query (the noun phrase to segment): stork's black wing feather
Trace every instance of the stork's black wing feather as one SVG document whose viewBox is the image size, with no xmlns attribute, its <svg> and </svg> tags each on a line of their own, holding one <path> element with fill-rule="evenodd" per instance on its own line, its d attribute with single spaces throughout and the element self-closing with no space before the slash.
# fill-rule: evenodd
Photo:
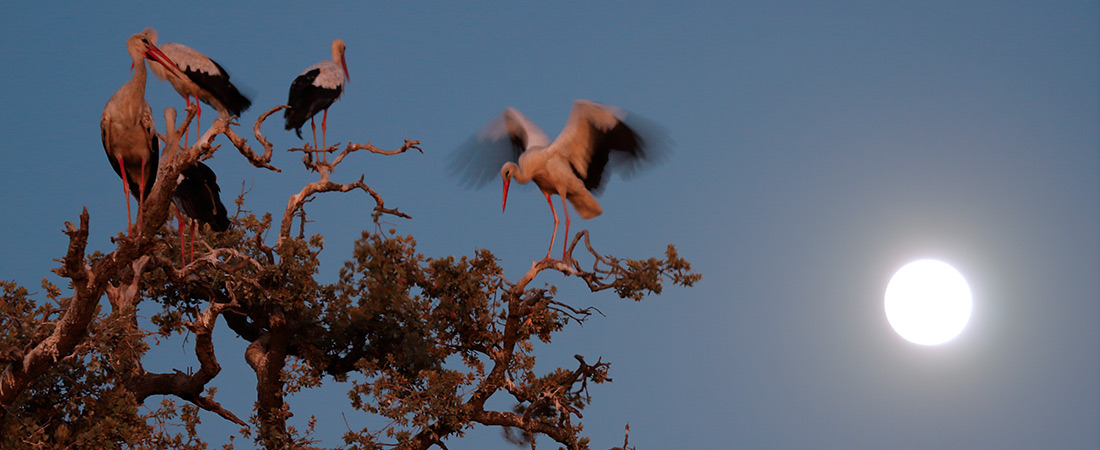
<svg viewBox="0 0 1100 450">
<path fill-rule="evenodd" d="M 469 139 L 450 156 L 449 170 L 460 178 L 462 183 L 468 187 L 480 188 L 499 175 L 502 165 L 507 162 L 517 162 L 520 156 L 526 149 L 533 139 L 540 143 L 545 140 L 545 136 L 530 136 L 529 133 L 542 134 L 533 124 L 524 125 L 521 121 L 525 120 L 517 111 L 509 109 L 494 118 L 477 134 Z"/>
<path fill-rule="evenodd" d="M 587 170 L 587 176 L 583 179 L 586 189 L 593 192 L 600 192 L 606 181 L 605 170 L 612 152 L 622 152 L 624 157 L 628 159 L 638 158 L 644 155 L 643 147 L 645 143 L 637 133 L 624 123 L 620 121 L 610 130 L 606 131 L 592 130 L 590 135 L 592 139 L 591 145 L 593 149 Z"/>
<path fill-rule="evenodd" d="M 251 106 L 251 101 L 240 92 L 233 84 L 227 71 L 219 64 L 211 58 L 210 62 L 214 64 L 220 74 L 210 74 L 197 70 L 193 70 L 189 67 L 183 70 L 184 74 L 193 82 L 201 88 L 211 93 L 226 109 L 232 115 L 238 116 Z"/>
<path fill-rule="evenodd" d="M 322 69 L 317 68 L 298 76 L 291 84 L 287 103 L 290 107 L 283 112 L 286 120 L 285 129 L 289 130 L 294 129 L 301 139 L 301 128 L 307 120 L 330 106 L 340 95 L 342 91 L 342 85 L 332 89 L 319 87 L 313 84 Z"/>
<path fill-rule="evenodd" d="M 571 155 L 570 161 L 573 171 L 583 182 L 586 189 L 598 196 L 613 171 L 627 179 L 644 166 L 662 160 L 668 149 L 668 138 L 659 126 L 637 115 L 623 116 L 616 113 L 613 121 L 609 121 L 606 113 L 613 112 L 608 107 L 579 99 L 575 104 L 574 112 L 562 133 Z M 577 138 L 584 142 L 574 142 Z"/>
<path fill-rule="evenodd" d="M 174 192 L 173 201 L 180 210 L 189 217 L 203 223 L 209 224 L 213 230 L 221 232 L 229 229 L 230 223 L 226 209 L 220 198 L 220 189 L 217 183 L 217 178 L 213 170 L 201 162 L 197 163 L 181 172 L 181 179 Z"/>
</svg>

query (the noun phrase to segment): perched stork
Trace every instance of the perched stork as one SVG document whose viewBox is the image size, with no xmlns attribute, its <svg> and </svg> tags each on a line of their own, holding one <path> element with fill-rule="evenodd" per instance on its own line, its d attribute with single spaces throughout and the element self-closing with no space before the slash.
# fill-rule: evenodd
<svg viewBox="0 0 1100 450">
<path fill-rule="evenodd" d="M 506 207 L 510 183 L 513 179 L 522 184 L 533 181 L 545 196 L 554 216 L 554 229 L 547 254 L 548 259 L 553 248 L 559 221 L 551 196 L 556 193 L 561 199 L 566 222 L 564 238 L 568 239 L 570 219 L 565 203 L 567 199 L 584 219 L 591 219 L 602 214 L 602 208 L 592 194 L 600 191 L 607 176 L 606 169 L 610 161 L 628 175 L 642 161 L 653 154 L 647 154 L 647 142 L 630 126 L 623 122 L 624 115 L 616 108 L 584 100 L 577 100 L 574 104 L 569 119 L 562 131 L 552 143 L 546 134 L 517 110 L 509 108 L 484 128 L 474 144 L 459 151 L 451 167 L 466 171 L 466 180 L 476 185 L 483 185 L 489 180 L 496 166 L 503 181 L 502 213 Z M 501 159 L 508 159 L 502 166 L 497 166 Z M 563 261 L 567 255 L 563 245 Z M 485 153 L 486 143 L 491 152 Z"/>
<path fill-rule="evenodd" d="M 226 231 L 230 225 L 227 211 L 220 198 L 220 189 L 217 183 L 216 173 L 202 162 L 197 162 L 181 172 L 172 199 L 177 209 L 189 218 L 191 239 L 189 254 L 192 261 L 193 259 L 196 222 L 208 224 L 216 232 Z M 181 258 L 183 258 L 183 230 L 184 226 L 182 217 L 178 217 L 179 223 Z"/>
<path fill-rule="evenodd" d="M 154 37 L 150 36 L 147 30 L 130 37 L 127 41 L 127 49 L 132 61 L 132 77 L 108 100 L 101 117 L 101 139 L 107 156 L 115 172 L 122 178 L 127 207 L 129 235 L 133 233 L 129 200 L 131 193 L 138 201 L 138 223 L 140 228 L 141 218 L 141 208 L 154 183 L 159 160 L 159 145 L 151 109 L 144 97 L 147 74 L 144 58 L 151 59 L 171 70 L 176 67 L 174 62 L 160 51 L 153 43 Z"/>
<path fill-rule="evenodd" d="M 194 97 L 197 110 L 196 130 L 201 133 L 201 109 L 200 100 L 214 107 L 222 118 L 227 120 L 233 116 L 239 116 L 251 106 L 251 101 L 234 86 L 227 71 L 218 63 L 199 52 L 185 45 L 177 43 L 166 43 L 159 46 L 160 50 L 178 65 L 178 70 L 169 70 L 160 66 L 151 66 L 151 71 L 157 78 L 168 81 L 185 100 L 187 106 L 191 106 L 191 98 Z M 152 37 L 152 43 L 156 45 L 157 35 L 154 29 L 148 28 L 144 31 Z"/>
<path fill-rule="evenodd" d="M 298 137 L 302 138 L 300 129 L 309 118 L 313 132 L 314 147 L 317 147 L 313 116 L 319 112 L 324 111 L 322 123 L 323 142 L 327 147 L 326 136 L 327 109 L 341 96 L 345 82 L 350 80 L 345 59 L 346 44 L 339 38 L 332 42 L 332 60 L 325 60 L 311 66 L 294 79 L 289 91 L 288 102 L 289 108 L 284 111 L 286 130 L 294 129 Z"/>
</svg>

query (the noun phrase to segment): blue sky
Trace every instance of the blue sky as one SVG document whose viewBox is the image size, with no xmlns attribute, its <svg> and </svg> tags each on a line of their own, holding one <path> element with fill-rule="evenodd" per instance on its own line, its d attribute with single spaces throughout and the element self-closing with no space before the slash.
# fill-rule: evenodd
<svg viewBox="0 0 1100 450">
<path fill-rule="evenodd" d="M 306 67 L 328 57 L 332 38 L 345 40 L 351 83 L 329 114 L 329 142 L 358 141 L 395 149 L 405 139 L 419 139 L 426 154 L 355 155 L 334 174 L 338 181 L 365 181 L 413 220 L 387 219 L 399 233 L 414 234 L 425 255 L 470 254 L 479 247 L 493 250 L 514 280 L 545 252 L 552 219 L 537 189 L 512 189 L 507 213 L 501 215 L 499 186 L 466 191 L 447 172 L 447 156 L 503 107 L 517 107 L 553 137 L 578 97 L 615 105 L 661 125 L 675 144 L 668 160 L 628 180 L 613 178 L 600 198 L 605 214 L 572 227 L 591 231 L 595 248 L 622 257 L 649 257 L 672 242 L 706 278 L 693 289 L 672 289 L 638 304 L 586 293 L 578 280 L 547 274 L 539 279 L 562 287 L 560 299 L 600 308 L 608 316 L 562 334 L 542 357 L 547 370 L 577 354 L 611 361 L 613 383 L 596 387 L 584 421 L 594 449 L 621 445 L 623 424 L 631 422 L 631 443 L 643 448 L 1100 448 L 1100 126 L 1100 7 L 1091 1 L 925 2 L 906 6 L 853 2 L 569 2 L 548 4 L 461 2 L 192 3 L 6 4 L 0 22 L 2 137 L 9 158 L 0 181 L 0 275 L 35 290 L 66 247 L 61 228 L 87 206 L 91 215 L 91 249 L 110 249 L 108 237 L 126 227 L 119 180 L 105 159 L 97 127 L 103 105 L 130 76 L 125 39 L 151 25 L 164 42 L 182 42 L 218 60 L 253 100 L 240 132 L 246 136 L 257 115 L 285 101 L 291 80 Z M 894 334 L 885 320 L 881 298 L 890 275 L 907 261 L 942 258 L 966 275 L 975 297 L 972 321 L 957 339 L 940 347 L 917 347 Z M 248 185 L 247 209 L 279 213 L 302 184 L 311 180 L 291 154 L 277 152 L 273 162 L 284 174 L 255 170 L 227 145 L 211 161 L 227 200 Z M 325 234 L 322 279 L 332 280 L 360 230 L 370 229 L 370 198 L 331 193 L 310 204 L 311 232 Z M 248 415 L 255 394 L 231 381 L 252 378 L 239 345 L 222 345 L 218 398 L 239 415 Z M 290 397 L 299 421 L 317 413 L 322 444 L 337 445 L 345 421 L 331 405 L 346 398 L 340 388 Z M 168 84 L 150 78 L 146 95 L 162 125 L 162 108 L 184 105 Z M 450 448 L 512 448 L 491 431 L 447 443 Z M 163 371 L 194 358 L 174 344 L 157 347 Z M 263 130 L 279 150 L 301 142 L 272 119 Z M 204 432 L 215 442 L 235 428 L 205 416 Z"/>
</svg>

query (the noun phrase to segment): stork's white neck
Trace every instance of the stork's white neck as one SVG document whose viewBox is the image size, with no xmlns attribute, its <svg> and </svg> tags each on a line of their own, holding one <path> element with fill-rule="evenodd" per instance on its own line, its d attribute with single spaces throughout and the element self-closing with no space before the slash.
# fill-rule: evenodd
<svg viewBox="0 0 1100 450">
<path fill-rule="evenodd" d="M 501 173 L 503 178 L 511 178 L 522 184 L 525 184 L 531 181 L 532 177 L 525 172 L 516 163 L 510 162 L 506 162 L 502 167 Z"/>
</svg>

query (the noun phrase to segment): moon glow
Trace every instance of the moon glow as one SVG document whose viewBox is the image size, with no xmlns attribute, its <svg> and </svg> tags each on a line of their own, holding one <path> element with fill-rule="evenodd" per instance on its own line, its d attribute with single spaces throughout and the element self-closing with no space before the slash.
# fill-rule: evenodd
<svg viewBox="0 0 1100 450">
<path fill-rule="evenodd" d="M 922 345 L 937 345 L 949 341 L 960 333 L 968 322 L 972 308 L 971 291 L 961 273 L 951 266 L 941 261 L 926 259 L 912 262 L 899 269 L 888 283 L 885 294 L 885 311 L 889 323 L 900 336 L 911 342 Z"/>
</svg>

